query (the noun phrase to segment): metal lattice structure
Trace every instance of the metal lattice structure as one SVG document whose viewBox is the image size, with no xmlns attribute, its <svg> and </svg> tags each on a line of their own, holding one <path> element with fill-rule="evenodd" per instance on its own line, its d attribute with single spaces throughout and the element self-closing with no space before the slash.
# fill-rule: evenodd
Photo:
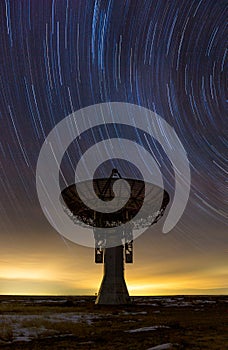
<svg viewBox="0 0 228 350">
<path fill-rule="evenodd" d="M 125 179 L 130 186 L 131 190 L 130 199 L 123 208 L 114 213 L 101 213 L 87 207 L 78 195 L 76 184 L 71 185 L 61 192 L 65 204 L 64 209 L 66 212 L 77 225 L 88 225 L 98 229 L 99 227 L 106 228 L 117 227 L 121 224 L 130 221 L 133 225 L 132 229 L 136 229 L 140 227 L 145 227 L 151 225 L 151 217 L 153 219 L 152 223 L 156 223 L 162 216 L 169 201 L 169 197 L 168 193 L 159 187 L 152 184 L 147 184 L 149 187 L 149 192 L 147 195 L 146 211 L 140 213 L 140 219 L 135 220 L 134 218 L 142 206 L 145 198 L 145 184 L 143 180 L 129 179 Z M 89 181 L 82 182 L 77 184 L 87 198 L 87 200 L 92 202 L 93 198 L 91 195 L 89 183 L 93 182 L 94 191 L 98 197 L 104 201 L 110 201 L 114 198 L 113 185 L 117 178 L 109 177 L 111 178 L 101 178 Z M 159 210 L 152 204 L 157 202 L 160 198 L 162 192 L 163 194 L 163 200 Z M 151 215 L 148 217 L 148 212 Z"/>
</svg>

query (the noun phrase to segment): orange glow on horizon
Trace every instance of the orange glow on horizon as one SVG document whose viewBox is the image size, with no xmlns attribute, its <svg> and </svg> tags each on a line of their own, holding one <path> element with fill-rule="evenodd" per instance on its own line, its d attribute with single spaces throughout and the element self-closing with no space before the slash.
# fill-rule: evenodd
<svg viewBox="0 0 228 350">
<path fill-rule="evenodd" d="M 98 292 L 102 278 L 103 272 L 103 266 L 99 264 L 94 264 L 94 250 L 74 246 L 64 247 L 60 241 L 60 247 L 53 245 L 38 247 L 34 244 L 34 248 L 25 252 L 15 251 L 8 249 L 7 253 L 2 252 L 0 263 L 0 295 L 94 295 Z M 228 295 L 227 277 L 228 273 L 227 256 L 219 254 L 214 256 L 209 259 L 206 255 L 198 254 L 195 258 L 192 254 L 176 255 L 175 254 L 169 256 L 160 249 L 159 254 L 151 256 L 138 249 L 135 254 L 135 260 L 133 264 L 126 265 L 125 274 L 128 289 L 131 296 L 142 295 L 173 295 L 196 294 L 219 294 Z"/>
<path fill-rule="evenodd" d="M 0 281 L 1 285 L 0 294 L 11 295 L 94 295 L 98 290 L 102 276 L 100 273 L 84 276 L 83 271 L 77 279 L 73 271 L 71 274 L 64 274 L 64 272 L 54 268 L 46 270 L 41 268 L 40 269 L 30 268 L 31 269 L 11 268 L 0 270 Z M 220 288 L 217 287 L 217 279 L 210 278 L 206 276 L 198 278 L 200 276 L 188 276 L 188 279 L 179 278 L 173 275 L 172 276 L 154 277 L 148 278 L 146 275 L 143 279 L 141 275 L 139 279 L 134 276 L 129 276 L 126 281 L 130 295 L 134 296 L 139 295 L 172 295 L 195 294 L 228 294 L 225 290 L 225 285 L 220 283 Z"/>
</svg>

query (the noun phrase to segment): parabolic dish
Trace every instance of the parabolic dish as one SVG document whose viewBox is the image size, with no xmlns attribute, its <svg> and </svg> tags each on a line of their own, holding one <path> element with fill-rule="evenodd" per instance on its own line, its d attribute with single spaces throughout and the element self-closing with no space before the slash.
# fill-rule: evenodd
<svg viewBox="0 0 228 350">
<path fill-rule="evenodd" d="M 148 226 L 158 221 L 158 220 L 163 214 L 165 209 L 169 202 L 169 194 L 162 188 L 150 183 L 146 183 L 147 189 L 147 194 L 145 197 L 145 184 L 143 180 L 129 179 L 124 178 L 130 186 L 131 191 L 127 202 L 119 211 L 108 213 L 103 213 L 90 208 L 81 200 L 77 190 L 78 186 L 88 200 L 87 203 L 93 200 L 89 186 L 92 180 L 94 190 L 97 196 L 104 201 L 111 201 L 114 197 L 113 186 L 114 182 L 119 179 L 113 178 L 100 178 L 98 179 L 88 180 L 83 182 L 77 183 L 77 187 L 73 184 L 64 189 L 61 193 L 60 199 L 65 211 L 77 225 L 105 228 L 116 227 L 123 223 L 130 222 L 133 229 Z M 140 209 L 140 217 L 137 215 Z M 162 203 L 159 206 L 158 203 Z M 137 219 L 133 219 L 137 216 Z"/>
</svg>

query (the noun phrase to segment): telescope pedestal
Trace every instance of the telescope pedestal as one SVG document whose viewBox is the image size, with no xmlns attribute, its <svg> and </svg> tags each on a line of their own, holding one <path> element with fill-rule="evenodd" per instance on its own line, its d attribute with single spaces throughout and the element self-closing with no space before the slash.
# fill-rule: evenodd
<svg viewBox="0 0 228 350">
<path fill-rule="evenodd" d="M 114 247 L 106 248 L 104 252 L 104 275 L 95 304 L 108 305 L 116 305 L 127 304 L 131 303 L 131 302 L 125 281 L 124 276 L 124 268 L 123 249 L 123 245 Z"/>
</svg>

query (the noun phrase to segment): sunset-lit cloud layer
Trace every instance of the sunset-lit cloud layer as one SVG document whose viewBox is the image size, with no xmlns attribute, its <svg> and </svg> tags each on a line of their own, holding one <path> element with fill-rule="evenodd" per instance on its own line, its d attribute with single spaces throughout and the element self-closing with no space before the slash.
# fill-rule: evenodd
<svg viewBox="0 0 228 350">
<path fill-rule="evenodd" d="M 46 270 L 37 266 L 31 267 L 24 265 L 24 267 L 19 268 L 13 265 L 9 268 L 3 264 L 0 271 L 1 294 L 42 295 L 51 295 L 94 294 L 97 292 L 102 275 L 100 269 L 91 266 L 91 272 L 84 275 L 83 271 L 67 273 L 64 269 L 67 269 L 67 263 L 61 269 L 53 266 Z M 181 294 L 228 294 L 228 288 L 225 282 L 228 271 L 223 268 L 206 273 L 202 271 L 197 273 L 190 273 L 187 277 L 173 274 L 165 275 L 161 277 L 144 274 L 140 274 L 140 278 L 131 268 L 131 272 L 127 272 L 127 282 L 130 295 L 158 295 Z"/>
<path fill-rule="evenodd" d="M 48 236 L 43 247 L 40 241 L 34 242 L 33 248 L 29 248 L 29 242 L 8 245 L 8 252 L 1 250 L 0 273 L 0 294 L 37 295 L 94 295 L 98 290 L 102 278 L 103 266 L 94 264 L 94 254 L 93 249 L 80 247 L 62 240 L 58 234 L 54 233 Z M 227 253 L 209 252 L 205 250 L 198 251 L 194 245 L 189 251 L 183 251 L 180 245 L 175 247 L 176 233 L 171 236 L 154 235 L 142 237 L 134 243 L 134 263 L 126 265 L 125 274 L 130 295 L 160 295 L 183 294 L 228 294 L 227 275 L 228 277 Z"/>
</svg>

